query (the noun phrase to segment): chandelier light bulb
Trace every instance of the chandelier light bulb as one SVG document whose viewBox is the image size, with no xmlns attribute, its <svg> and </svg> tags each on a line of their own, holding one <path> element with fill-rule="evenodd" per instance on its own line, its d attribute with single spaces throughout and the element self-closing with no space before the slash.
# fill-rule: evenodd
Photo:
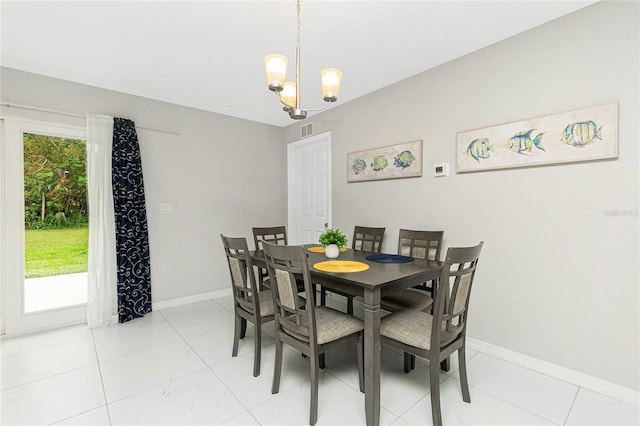
<svg viewBox="0 0 640 426">
<path fill-rule="evenodd" d="M 323 98 L 326 102 L 336 102 L 340 85 L 342 73 L 340 70 L 333 68 L 330 68 L 322 70 L 321 75 Z"/>
<path fill-rule="evenodd" d="M 281 100 L 284 105 L 282 110 L 288 111 L 292 108 L 295 108 L 296 102 L 296 84 L 292 82 L 285 82 L 283 91 L 280 95 Z"/>
<path fill-rule="evenodd" d="M 288 60 L 285 56 L 278 54 L 270 54 L 265 57 L 265 65 L 266 69 L 268 86 L 271 91 L 281 91 L 285 82 Z"/>
</svg>

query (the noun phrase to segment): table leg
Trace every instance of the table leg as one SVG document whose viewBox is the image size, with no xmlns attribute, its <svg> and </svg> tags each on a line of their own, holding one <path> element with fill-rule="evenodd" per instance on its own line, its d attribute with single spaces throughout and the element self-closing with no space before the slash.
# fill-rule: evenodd
<svg viewBox="0 0 640 426">
<path fill-rule="evenodd" d="M 378 426 L 380 418 L 380 325 L 381 310 L 380 309 L 380 293 L 379 289 L 366 289 L 364 295 L 364 325 L 365 329 L 364 352 L 365 396 L 366 425 L 370 426 Z"/>
</svg>

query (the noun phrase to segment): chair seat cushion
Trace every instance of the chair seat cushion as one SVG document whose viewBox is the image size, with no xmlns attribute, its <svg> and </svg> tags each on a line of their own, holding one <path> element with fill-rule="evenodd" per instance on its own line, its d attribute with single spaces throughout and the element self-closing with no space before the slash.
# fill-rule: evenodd
<svg viewBox="0 0 640 426">
<path fill-rule="evenodd" d="M 266 317 L 274 315 L 274 308 L 273 299 L 272 295 L 271 290 L 262 290 L 259 293 L 260 317 Z M 247 307 L 246 310 L 251 313 L 253 313 L 252 307 Z"/>
<path fill-rule="evenodd" d="M 433 316 L 425 312 L 411 309 L 407 309 L 393 313 L 385 317 L 381 320 L 380 335 L 400 342 L 405 344 L 425 350 L 430 350 Z M 442 347 L 454 340 L 456 336 L 451 336 L 446 340 L 441 342 Z M 442 329 L 446 329 L 446 324 L 442 322 Z"/>
<path fill-rule="evenodd" d="M 426 350 L 430 350 L 430 344 L 433 316 L 420 310 L 406 309 L 387 316 L 381 320 L 380 335 L 400 342 L 405 344 Z"/>
<path fill-rule="evenodd" d="M 362 331 L 364 327 L 362 320 L 327 307 L 319 306 L 315 308 L 317 335 L 317 343 L 320 345 L 337 340 L 343 337 Z M 309 339 L 305 336 L 301 335 L 285 328 L 284 329 L 285 332 L 298 339 L 307 342 Z M 308 320 L 303 317 L 302 326 L 308 326 Z"/>
<path fill-rule="evenodd" d="M 386 296 L 382 297 L 381 302 L 384 309 L 395 311 L 409 308 L 419 310 L 423 310 L 432 305 L 433 301 L 432 297 L 423 291 L 415 289 L 404 289 Z"/>
</svg>

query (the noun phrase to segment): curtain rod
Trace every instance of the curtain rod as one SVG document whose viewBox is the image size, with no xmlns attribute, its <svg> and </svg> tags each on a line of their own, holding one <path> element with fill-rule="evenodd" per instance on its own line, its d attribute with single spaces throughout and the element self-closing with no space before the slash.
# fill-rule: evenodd
<svg viewBox="0 0 640 426">
<path fill-rule="evenodd" d="M 31 106 L 25 105 L 16 104 L 8 102 L 0 102 L 0 104 L 9 108 L 15 107 L 16 108 L 38 111 L 73 117 L 85 119 L 87 117 L 81 114 L 73 113 L 50 109 Z M 151 131 L 169 134 L 176 135 L 176 136 L 180 135 L 180 131 L 171 131 L 160 129 L 143 126 L 136 124 L 137 128 Z"/>
</svg>

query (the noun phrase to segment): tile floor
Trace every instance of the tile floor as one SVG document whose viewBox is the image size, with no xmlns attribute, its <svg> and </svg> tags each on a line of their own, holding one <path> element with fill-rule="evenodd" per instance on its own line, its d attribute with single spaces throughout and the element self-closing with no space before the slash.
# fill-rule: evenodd
<svg viewBox="0 0 640 426">
<path fill-rule="evenodd" d="M 127 324 L 93 330 L 79 326 L 1 341 L 0 425 L 218 425 L 303 425 L 308 423 L 309 377 L 307 360 L 287 348 L 279 395 L 270 394 L 274 352 L 273 337 L 263 338 L 262 373 L 257 379 L 252 376 L 253 343 L 251 326 L 241 344 L 238 357 L 231 358 L 233 327 L 231 296 L 157 311 Z M 440 375 L 444 424 L 487 425 L 619 425 L 640 423 L 639 408 L 506 362 L 480 352 L 468 351 L 468 364 L 472 404 L 462 402 L 457 369 Z M 402 372 L 402 354 L 383 349 L 381 384 L 381 425 L 429 425 L 431 421 L 427 365 L 420 360 L 411 375 Z M 348 345 L 327 355 L 327 368 L 320 376 L 318 425 L 361 425 L 365 423 L 363 394 L 359 393 L 354 348 Z M 265 334 L 272 334 L 273 326 L 266 326 Z"/>
</svg>

